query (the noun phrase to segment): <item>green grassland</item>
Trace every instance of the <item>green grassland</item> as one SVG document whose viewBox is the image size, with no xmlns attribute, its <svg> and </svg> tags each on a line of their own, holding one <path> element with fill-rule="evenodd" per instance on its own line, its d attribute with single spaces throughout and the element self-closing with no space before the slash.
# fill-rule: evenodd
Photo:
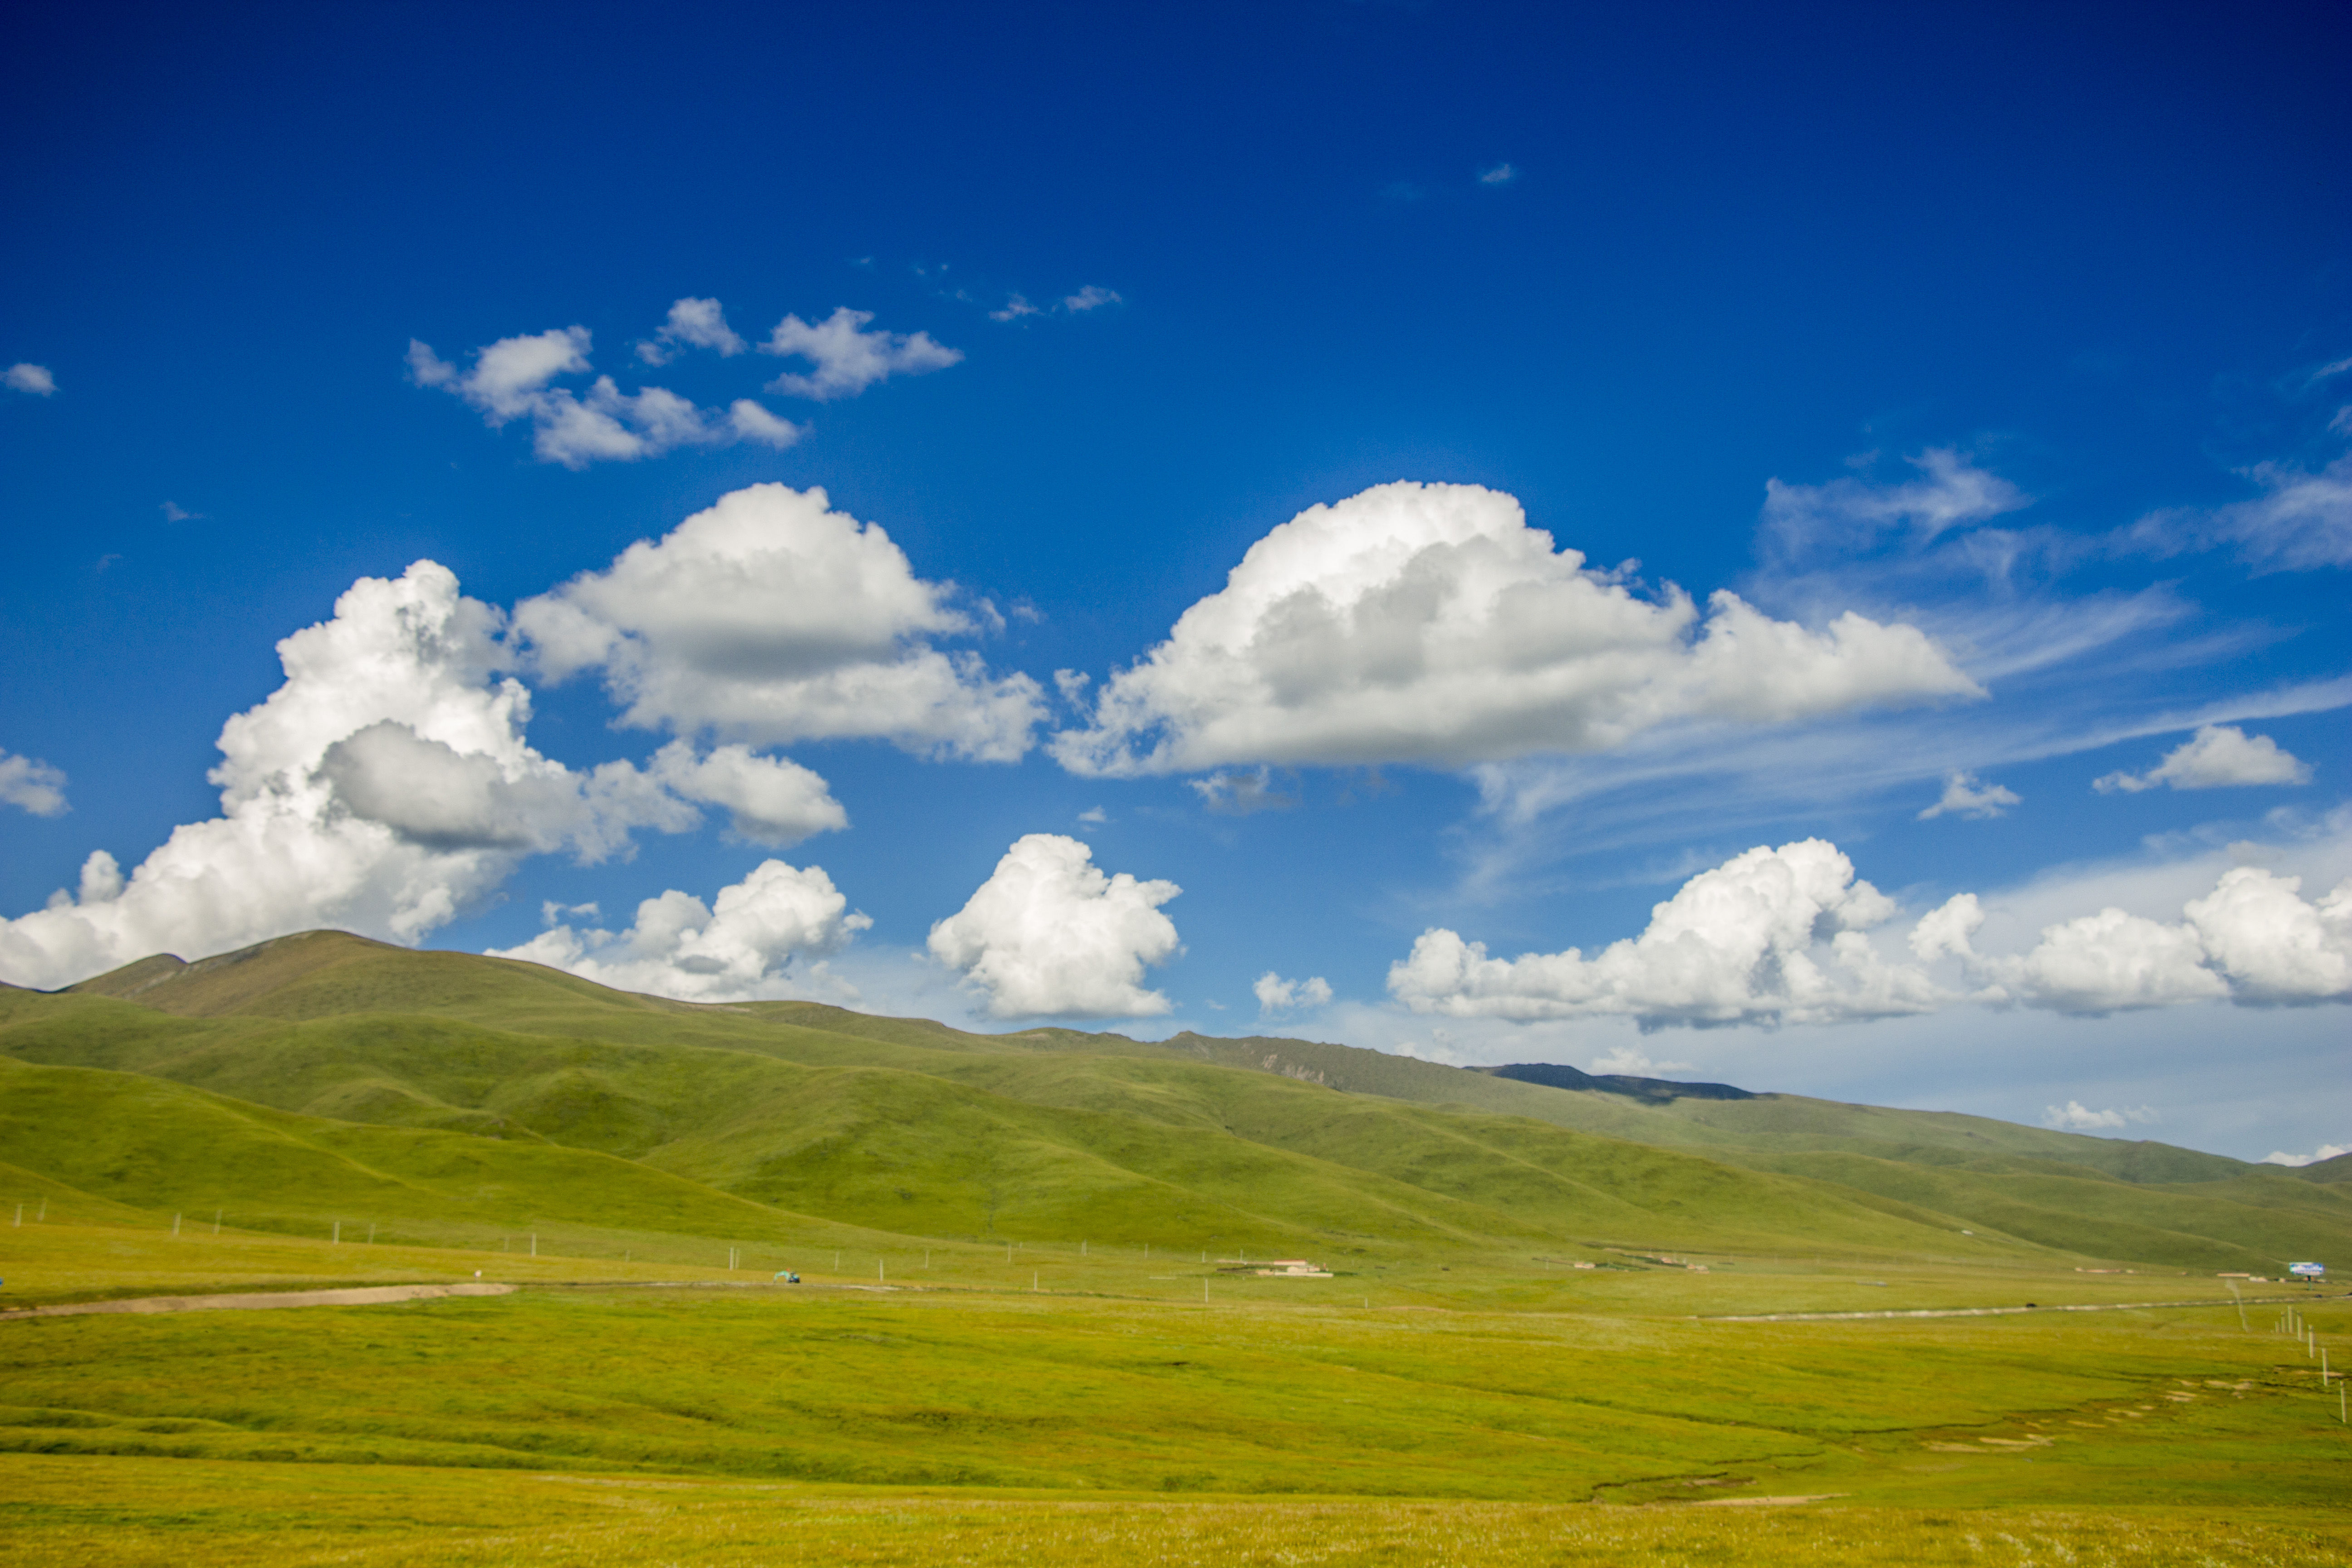
<svg viewBox="0 0 2352 1568">
<path fill-rule="evenodd" d="M 1183 1565 L 1478 1564 L 1507 1568 L 1594 1568 L 1636 1562 L 1664 1565 L 1901 1563 L 1973 1568 L 2048 1563 L 2092 1568 L 2335 1568 L 2352 1542 L 2335 1521 L 2272 1510 L 2112 1509 L 1909 1510 L 1847 1507 L 1739 1510 L 1346 1500 L 1023 1500 L 916 1495 L 843 1496 L 767 1483 L 163 1460 L 89 1461 L 0 1458 L 0 1527 L 20 1568 L 76 1568 L 94 1561 L 145 1568 L 200 1560 L 380 1568 L 454 1563 L 588 1568 L 650 1563 L 710 1568 L 797 1563 L 1044 1568 L 1114 1563 Z"/>
<path fill-rule="evenodd" d="M 1431 1281 L 1369 1308 L 1290 1297 L 1284 1280 L 1213 1277 L 1211 1300 L 1147 1297 L 1142 1265 L 1087 1256 L 1038 1292 L 965 1267 L 943 1285 L 908 1258 L 905 1289 L 740 1287 L 705 1268 L 684 1288 L 629 1289 L 625 1265 L 545 1256 L 495 1270 L 527 1282 L 518 1295 L 361 1308 L 49 1319 L 0 1325 L 0 1537 L 19 1563 L 257 1557 L 289 1562 L 785 1562 L 820 1551 L 852 1562 L 1608 1562 L 2334 1563 L 2352 1552 L 2351 1431 L 2274 1304 L 1949 1319 L 1738 1324 L 1692 1316 L 1693 1305 L 1755 1306 L 1775 1293 L 1813 1307 L 1845 1281 L 1788 1263 L 1737 1282 L 1654 1269 L 1584 1272 L 1538 1307 L 1497 1297 L 1501 1262 L 1465 1282 Z M 9 1227 L 54 1268 L 111 1247 L 113 1268 L 280 1269 L 289 1280 L 459 1274 L 475 1256 L 273 1237 L 188 1237 L 131 1223 Z M 1944 1268 L 1941 1290 L 2085 1297 L 2116 1289 L 2112 1278 Z M 2301 1318 L 2332 1348 L 2352 1342 L 2352 1302 L 2297 1292 Z M 1692 1505 L 1792 1496 L 1819 1501 L 1787 1511 Z M 1689 1291 L 1722 1282 L 1737 1294 L 1696 1303 Z"/>
<path fill-rule="evenodd" d="M 796 1002 L 702 1007 L 614 993 L 530 964 L 399 949 L 321 931 L 191 965 L 154 958 L 58 995 L 0 992 L 0 1058 L 172 1082 L 310 1118 L 603 1153 L 767 1207 L 887 1232 L 940 1237 L 1069 1240 L 1216 1249 L 1322 1247 L 1377 1259 L 1458 1246 L 1813 1247 L 1885 1256 L 2121 1259 L 2198 1270 L 2274 1271 L 2286 1258 L 2340 1253 L 2352 1236 L 2352 1189 L 2200 1153 L 1954 1117 L 1774 1096 L 1663 1101 L 1559 1089 L 1308 1041 L 1177 1039 L 1161 1045 L 1049 1028 L 992 1037 Z M 165 1197 L 83 1166 L 89 1190 L 153 1205 Z M 17 1131 L 0 1130 L 0 1160 L 51 1171 L 50 1154 L 16 1159 Z"/>
<path fill-rule="evenodd" d="M 2315 1354 L 2352 1352 L 2352 1302 L 2274 1280 L 2286 1259 L 2352 1252 L 2352 1161 L 2286 1173 L 2169 1147 L 1774 1094 L 1704 1098 L 1637 1083 L 1568 1089 L 1301 1040 L 1130 1039 L 1055 1028 L 991 1037 L 796 1002 L 705 1007 L 615 993 L 534 966 L 312 933 L 190 965 L 157 957 L 58 994 L 0 989 L 0 1305 L 487 1278 L 517 1292 L 364 1307 L 39 1317 L 0 1323 L 0 1538 L 16 1562 L 1008 1562 L 2336 1563 L 2352 1556 L 2352 1437 Z M 2000 1316 L 1750 1321 L 1764 1315 L 1990 1309 Z M 1310 1258 L 1328 1278 L 1262 1278 L 1242 1259 Z M 2287 1302 L 2317 1347 L 2280 1331 Z"/>
</svg>

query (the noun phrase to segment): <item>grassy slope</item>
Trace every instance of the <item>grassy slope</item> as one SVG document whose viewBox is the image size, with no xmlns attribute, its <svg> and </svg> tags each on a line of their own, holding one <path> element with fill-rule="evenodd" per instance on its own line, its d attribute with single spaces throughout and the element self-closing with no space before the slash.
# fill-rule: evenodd
<svg viewBox="0 0 2352 1568">
<path fill-rule="evenodd" d="M 192 965 L 151 958 L 58 996 L 0 994 L 0 1051 L 19 1058 L 154 1075 L 312 1116 L 597 1149 L 769 1204 L 910 1234 L 1146 1237 L 1261 1247 L 1314 1235 L 1405 1243 L 1586 1238 L 1654 1245 L 1796 1244 L 1963 1254 L 2019 1244 L 2194 1267 L 2265 1268 L 2352 1239 L 2352 1208 L 2336 1187 L 2161 1145 L 2121 1143 L 1989 1121 L 1776 1096 L 1651 1105 L 1309 1041 L 1181 1037 L 1164 1046 L 1053 1028 L 992 1037 L 796 1002 L 704 1008 L 616 993 L 535 966 L 452 953 L 416 953 L 336 933 L 309 933 Z"/>
<path fill-rule="evenodd" d="M 541 1223 L 616 1232 L 773 1239 L 864 1235 L 857 1230 L 753 1203 L 641 1164 L 587 1151 L 422 1130 L 361 1125 L 295 1115 L 142 1075 L 0 1060 L 0 1162 L 100 1199 L 108 1208 L 228 1210 L 245 1229 L 321 1231 L 339 1216 L 362 1215 L 436 1234 L 478 1226 L 494 1231 Z"/>
<path fill-rule="evenodd" d="M 1220 1247 L 1295 1246 L 1342 1237 L 1365 1245 L 1559 1244 L 1577 1237 L 1655 1245 L 1733 1240 L 1794 1246 L 1802 1238 L 1867 1249 L 1950 1249 L 1950 1226 L 1866 1207 L 1780 1177 L 1740 1174 L 1702 1159 L 1570 1133 L 1542 1123 L 1433 1110 L 1192 1064 L 1055 1056 L 991 1077 L 1010 1094 L 905 1068 L 810 1067 L 739 1049 L 620 1045 L 486 1030 L 434 1017 L 182 1022 L 129 1004 L 72 996 L 50 1016 L 16 1017 L 0 1036 L 17 1058 L 77 1058 L 326 1117 L 436 1126 L 597 1148 L 760 1202 L 908 1234 L 1045 1236 Z"/>
</svg>

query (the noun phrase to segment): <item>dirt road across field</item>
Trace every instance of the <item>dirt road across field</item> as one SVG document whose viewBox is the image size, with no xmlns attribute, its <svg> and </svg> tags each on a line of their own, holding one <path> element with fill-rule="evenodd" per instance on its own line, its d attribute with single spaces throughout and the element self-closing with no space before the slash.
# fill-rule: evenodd
<svg viewBox="0 0 2352 1568">
<path fill-rule="evenodd" d="M 58 1304 L 0 1311 L 0 1320 L 101 1314 L 139 1314 L 224 1310 L 260 1310 L 299 1307 L 373 1305 L 452 1297 L 486 1297 L 509 1294 L 518 1288 L 509 1283 L 467 1283 L 446 1285 L 418 1285 L 339 1289 L 319 1290 L 153 1297 Z"/>
<path fill-rule="evenodd" d="M 2299 1294 L 2234 1298 L 2228 1297 L 2144 1302 L 2063 1304 L 1973 1308 L 1867 1310 L 1733 1315 L 1694 1315 L 1696 1321 L 1717 1322 L 1780 1322 L 1970 1317 L 2054 1312 L 2120 1311 L 2185 1308 L 2302 1304 L 2343 1293 L 2306 1291 Z"/>
</svg>

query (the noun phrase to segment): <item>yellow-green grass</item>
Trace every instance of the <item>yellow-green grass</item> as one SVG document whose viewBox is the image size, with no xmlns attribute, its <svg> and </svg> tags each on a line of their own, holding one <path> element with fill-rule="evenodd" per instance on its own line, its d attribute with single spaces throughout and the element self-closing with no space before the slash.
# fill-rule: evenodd
<svg viewBox="0 0 2352 1568">
<path fill-rule="evenodd" d="M 331 1221 L 312 1222 L 310 1235 L 242 1229 L 230 1213 L 215 1232 L 215 1210 L 137 1210 L 0 1168 L 0 1305 L 24 1306 L 126 1296 L 460 1280 L 567 1281 L 677 1279 L 747 1285 L 792 1269 L 808 1284 L 1072 1296 L 1176 1304 L 1213 1303 L 1339 1309 L 1432 1308 L 1693 1319 L 1765 1314 L 2208 1301 L 2225 1310 L 2234 1300 L 2224 1280 L 2174 1272 L 2084 1273 L 2075 1268 L 1711 1252 L 1598 1253 L 1607 1264 L 1578 1269 L 1567 1256 L 1520 1250 L 1450 1248 L 1370 1263 L 1311 1256 L 1334 1266 L 1333 1278 L 1263 1278 L 1226 1253 L 1056 1241 L 982 1245 L 834 1227 L 793 1235 L 698 1235 L 553 1224 L 518 1215 L 513 1224 L 441 1227 L 345 1215 L 338 1244 Z M 2265 1321 L 2271 1298 L 2310 1299 L 2303 1287 L 2245 1283 L 2247 1321 Z"/>
<path fill-rule="evenodd" d="M 2352 1437 L 2300 1343 L 2221 1309 L 1837 1323 L 1736 1324 L 1594 1313 L 1308 1306 L 1218 1296 L 1209 1305 L 1023 1292 L 529 1289 L 511 1296 L 376 1307 L 41 1319 L 0 1325 L 0 1448 L 22 1451 L 742 1477 L 844 1485 L 1097 1491 L 1471 1497 L 1517 1501 L 1651 1500 L 1660 1496 L 1822 1493 L 1906 1505 L 2176 1501 L 2209 1506 L 2345 1505 Z M 2352 1321 L 2345 1302 L 2312 1300 L 2305 1319 L 2333 1348 Z"/>
<path fill-rule="evenodd" d="M 1118 1500 L 1082 1501 L 827 1494 L 776 1484 L 121 1458 L 98 1460 L 0 1455 L 0 1537 L 14 1568 L 68 1568 L 99 1561 L 132 1568 L 204 1561 L 403 1568 L 412 1564 L 740 1565 L 801 1563 L 1073 1568 L 1106 1563 L 1187 1565 L 1491 1564 L 1497 1568 L 1572 1568 L 1633 1562 L 1683 1564 L 2076 1564 L 2083 1568 L 2323 1568 L 2352 1555 L 2352 1529 L 2340 1518 L 2276 1510 L 2113 1509 L 1638 1508 L 1425 1501 Z"/>
</svg>

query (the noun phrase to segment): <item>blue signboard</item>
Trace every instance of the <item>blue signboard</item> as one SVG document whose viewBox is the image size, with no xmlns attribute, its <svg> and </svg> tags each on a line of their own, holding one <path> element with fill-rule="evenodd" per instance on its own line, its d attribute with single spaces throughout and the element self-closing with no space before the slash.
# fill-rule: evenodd
<svg viewBox="0 0 2352 1568">
<path fill-rule="evenodd" d="M 2316 1262 L 2293 1262 L 2288 1265 L 2289 1273 L 2297 1277 L 2313 1278 L 2323 1278 L 2326 1272 L 2324 1265 Z"/>
</svg>

